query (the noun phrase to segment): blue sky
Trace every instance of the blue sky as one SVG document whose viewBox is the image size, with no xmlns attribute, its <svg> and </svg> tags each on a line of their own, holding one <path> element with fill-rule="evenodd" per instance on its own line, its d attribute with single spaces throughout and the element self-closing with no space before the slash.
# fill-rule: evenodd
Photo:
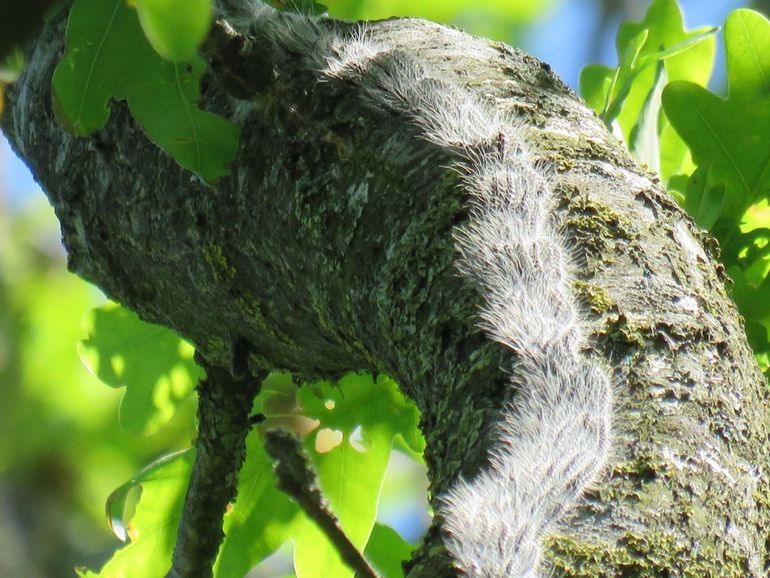
<svg viewBox="0 0 770 578">
<path fill-rule="evenodd" d="M 601 45 L 599 60 L 601 64 L 616 65 L 615 36 L 621 19 L 614 20 L 604 31 L 597 30 L 599 14 L 599 2 L 595 0 L 563 0 L 554 11 L 527 31 L 523 47 L 541 60 L 549 63 L 552 67 L 573 89 L 577 89 L 579 70 L 589 63 L 591 48 L 595 35 L 601 33 L 602 37 L 598 39 Z M 706 26 L 722 25 L 729 12 L 748 3 L 744 0 L 678 0 L 685 17 L 685 28 L 692 29 Z M 638 21 L 642 19 L 650 2 L 628 0 L 629 9 L 621 18 Z M 724 78 L 724 48 L 720 45 L 720 52 L 717 56 L 718 69 L 715 75 L 715 86 L 720 87 Z"/>
</svg>

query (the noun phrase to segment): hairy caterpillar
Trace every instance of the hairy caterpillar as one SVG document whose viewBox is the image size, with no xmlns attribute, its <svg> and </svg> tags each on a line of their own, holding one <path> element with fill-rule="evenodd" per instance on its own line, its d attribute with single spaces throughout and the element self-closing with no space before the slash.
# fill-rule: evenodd
<svg viewBox="0 0 770 578">
<path fill-rule="evenodd" d="M 252 25 L 279 47 L 300 55 L 322 79 L 351 81 L 372 106 L 388 109 L 411 120 L 425 140 L 455 152 L 470 207 L 470 221 L 456 232 L 459 272 L 473 280 L 485 302 L 480 314 L 482 327 L 491 338 L 515 352 L 517 361 L 511 369 L 511 388 L 518 392 L 515 404 L 505 408 L 496 427 L 496 443 L 486 468 L 472 480 L 458 480 L 439 500 L 446 545 L 462 575 L 483 578 L 541 576 L 541 541 L 602 470 L 609 452 L 612 411 L 612 392 L 608 373 L 582 353 L 586 339 L 570 284 L 573 263 L 564 237 L 552 218 L 553 195 L 546 167 L 536 162 L 526 142 L 525 129 L 516 119 L 498 113 L 490 104 L 440 79 L 404 50 L 370 41 L 364 29 L 353 35 L 341 34 L 306 17 L 277 12 L 259 2 L 251 2 L 227 18 L 241 30 Z"/>
</svg>

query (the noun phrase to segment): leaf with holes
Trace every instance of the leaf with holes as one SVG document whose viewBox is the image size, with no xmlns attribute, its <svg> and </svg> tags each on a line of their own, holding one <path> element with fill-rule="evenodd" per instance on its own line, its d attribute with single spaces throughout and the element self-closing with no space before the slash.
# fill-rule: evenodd
<svg viewBox="0 0 770 578">
<path fill-rule="evenodd" d="M 369 376 L 362 374 L 348 374 L 335 385 L 325 382 L 304 386 L 297 395 L 304 415 L 319 422 L 317 429 L 306 437 L 306 448 L 318 473 L 320 487 L 347 536 L 362 551 L 367 543 L 375 523 L 380 493 L 394 438 L 400 434 L 414 450 L 421 451 L 423 444 L 417 425 L 417 411 L 413 404 L 405 399 L 392 380 L 381 376 L 376 382 Z M 353 577 L 352 573 L 313 522 L 305 519 L 294 529 L 295 567 L 298 578 L 322 578 Z"/>
</svg>

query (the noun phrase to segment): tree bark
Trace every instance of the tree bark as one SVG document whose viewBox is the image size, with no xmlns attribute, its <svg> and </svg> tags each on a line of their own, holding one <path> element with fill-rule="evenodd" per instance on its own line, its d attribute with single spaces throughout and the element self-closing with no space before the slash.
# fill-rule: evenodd
<svg viewBox="0 0 770 578">
<path fill-rule="evenodd" d="M 74 138 L 55 121 L 50 106 L 50 76 L 62 50 L 63 22 L 50 22 L 37 39 L 23 76 L 8 93 L 3 129 L 45 189 L 61 223 L 71 269 L 149 321 L 164 324 L 190 340 L 207 360 L 226 368 L 232 342 L 248 342 L 251 370 L 287 369 L 311 380 L 358 369 L 391 374 L 420 408 L 432 498 L 442 493 L 459 475 L 470 476 L 484 465 L 496 412 L 506 400 L 511 353 L 483 336 L 475 325 L 481 299 L 470 282 L 456 274 L 453 229 L 468 217 L 452 152 L 422 140 L 408 119 L 373 109 L 352 85 L 322 82 L 298 59 L 284 54 L 275 81 L 255 98 L 247 114 L 213 80 L 206 89 L 205 106 L 243 122 L 242 144 L 231 176 L 211 188 L 178 166 L 146 139 L 119 102 L 107 126 L 92 138 Z M 542 63 L 514 49 L 421 20 L 397 19 L 369 24 L 372 40 L 409 51 L 441 76 L 522 119 L 535 153 L 553 170 L 559 217 L 582 267 L 573 283 L 584 307 L 592 346 L 613 374 L 616 393 L 615 448 L 605 475 L 547 544 L 546 559 L 557 573 L 586 578 L 625 576 L 765 576 L 770 566 L 770 488 L 768 482 L 768 388 L 749 351 L 740 319 L 725 290 L 726 277 L 716 261 L 716 246 L 671 200 L 656 177 L 638 166 L 589 109 Z M 410 564 L 409 577 L 454 576 L 436 522 Z"/>
</svg>

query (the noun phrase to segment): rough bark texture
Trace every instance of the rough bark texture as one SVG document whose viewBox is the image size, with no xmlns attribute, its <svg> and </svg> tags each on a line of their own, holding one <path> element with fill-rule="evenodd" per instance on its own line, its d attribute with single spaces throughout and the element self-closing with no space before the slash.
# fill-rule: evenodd
<svg viewBox="0 0 770 578">
<path fill-rule="evenodd" d="M 198 403 L 198 433 L 195 445 L 196 455 L 186 496 L 171 568 L 166 578 L 211 578 L 212 568 L 223 537 L 222 520 L 228 505 L 236 498 L 238 474 L 246 455 L 246 437 L 250 429 L 249 417 L 254 399 L 259 390 L 261 379 L 236 379 L 229 371 L 203 363 L 208 376 L 197 385 Z"/>
<path fill-rule="evenodd" d="M 285 61 L 273 86 L 256 100 L 244 123 L 242 146 L 231 177 L 212 187 L 205 186 L 150 144 L 119 103 L 107 127 L 91 139 L 74 138 L 56 123 L 50 108 L 50 76 L 62 47 L 62 22 L 44 29 L 22 79 L 9 94 L 3 128 L 46 190 L 60 220 L 71 269 L 150 321 L 165 324 L 192 341 L 206 359 L 227 366 L 231 342 L 248 342 L 252 371 L 283 368 L 313 379 L 358 369 L 392 374 L 421 410 L 432 496 L 441 493 L 459 475 L 471 476 L 483 464 L 495 411 L 505 400 L 509 353 L 487 340 L 475 327 L 480 296 L 456 273 L 452 229 L 467 217 L 451 153 L 419 139 L 407 120 L 373 110 L 347 85 L 319 82 L 297 62 Z M 507 46 L 477 39 L 470 51 L 458 31 L 419 20 L 391 20 L 369 25 L 372 38 L 399 45 L 426 61 L 448 81 L 460 83 L 526 122 L 534 150 L 553 167 L 561 220 L 583 267 L 574 285 L 584 305 L 595 348 L 612 369 L 617 391 L 615 450 L 606 475 L 548 544 L 547 559 L 558 573 L 581 577 L 620 576 L 739 577 L 767 575 L 770 540 L 767 388 L 747 346 L 740 320 L 725 291 L 725 278 L 715 262 L 713 246 L 666 194 L 655 177 L 636 165 L 592 112 L 540 62 Z M 434 526 L 412 562 L 409 576 L 429 578 L 453 574 Z M 207 91 L 208 106 L 228 114 L 228 101 L 213 84 Z"/>
</svg>

